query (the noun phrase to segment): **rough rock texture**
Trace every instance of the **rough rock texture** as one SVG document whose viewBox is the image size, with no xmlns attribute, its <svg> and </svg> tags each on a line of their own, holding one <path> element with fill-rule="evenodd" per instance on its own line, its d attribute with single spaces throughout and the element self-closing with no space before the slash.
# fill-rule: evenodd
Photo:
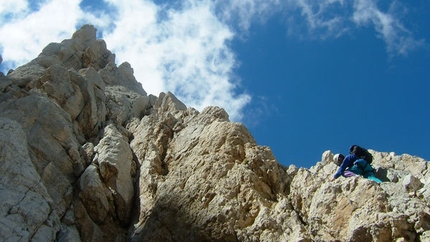
<svg viewBox="0 0 430 242">
<path fill-rule="evenodd" d="M 327 182 L 338 167 L 332 162 L 332 152 L 326 151 L 322 156 L 322 160 L 309 169 L 281 166 L 268 147 L 259 146 L 243 124 L 230 122 L 227 112 L 217 107 L 208 107 L 201 112 L 187 107 L 171 93 L 161 93 L 158 97 L 147 94 L 133 76 L 133 70 L 128 63 L 115 66 L 115 56 L 107 49 L 104 41 L 96 39 L 96 30 L 88 24 L 76 32 L 71 39 L 49 44 L 36 59 L 0 78 L 0 167 L 2 176 L 0 180 L 0 241 L 344 241 L 430 241 L 430 176 L 428 162 L 415 156 L 373 151 L 376 175 L 384 181 L 381 185 L 360 177 L 340 178 L 333 182 Z"/>
</svg>

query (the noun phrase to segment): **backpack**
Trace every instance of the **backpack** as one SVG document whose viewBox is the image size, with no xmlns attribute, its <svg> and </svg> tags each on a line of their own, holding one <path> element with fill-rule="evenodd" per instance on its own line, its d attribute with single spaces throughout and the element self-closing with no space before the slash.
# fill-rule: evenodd
<svg viewBox="0 0 430 242">
<path fill-rule="evenodd" d="M 364 148 L 357 145 L 352 145 L 350 148 L 350 154 L 353 154 L 362 159 L 366 160 L 369 164 L 372 163 L 373 159 L 373 156 L 369 153 L 367 149 Z"/>
</svg>

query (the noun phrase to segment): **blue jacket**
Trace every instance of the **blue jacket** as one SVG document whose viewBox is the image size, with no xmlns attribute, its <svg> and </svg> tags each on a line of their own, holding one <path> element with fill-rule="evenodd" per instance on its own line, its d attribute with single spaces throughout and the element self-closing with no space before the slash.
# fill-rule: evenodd
<svg viewBox="0 0 430 242">
<path fill-rule="evenodd" d="M 342 163 L 337 171 L 334 176 L 335 180 L 336 179 L 342 175 L 343 175 L 346 169 L 351 168 L 354 164 L 354 162 L 358 159 L 360 158 L 353 154 L 350 154 L 345 157 Z"/>
</svg>

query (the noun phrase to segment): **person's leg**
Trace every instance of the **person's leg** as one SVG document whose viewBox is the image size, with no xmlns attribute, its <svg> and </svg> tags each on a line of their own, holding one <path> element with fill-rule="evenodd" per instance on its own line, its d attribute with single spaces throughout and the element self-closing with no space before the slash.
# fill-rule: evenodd
<svg viewBox="0 0 430 242">
<path fill-rule="evenodd" d="M 373 181 L 374 181 L 378 183 L 382 183 L 382 181 L 378 178 L 373 175 L 371 175 L 366 178 Z"/>
<path fill-rule="evenodd" d="M 353 172 L 348 170 L 344 172 L 343 176 L 346 177 L 350 177 L 358 175 Z"/>
</svg>

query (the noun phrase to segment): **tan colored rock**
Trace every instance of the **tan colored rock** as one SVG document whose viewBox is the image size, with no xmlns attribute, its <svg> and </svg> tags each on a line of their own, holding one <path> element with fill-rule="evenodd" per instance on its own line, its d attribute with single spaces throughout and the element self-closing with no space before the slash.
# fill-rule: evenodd
<svg viewBox="0 0 430 242">
<path fill-rule="evenodd" d="M 84 164 L 79 154 L 79 145 L 74 132 L 76 127 L 71 122 L 70 117 L 66 112 L 57 105 L 36 91 L 32 92 L 21 98 L 9 100 L 0 104 L 0 111 L 1 115 L 19 122 L 25 133 L 30 147 L 30 156 L 35 167 L 42 179 L 58 210 L 59 215 L 63 214 L 71 202 L 72 198 L 72 183 L 76 181 L 76 176 L 81 174 L 84 168 Z"/>
<path fill-rule="evenodd" d="M 125 88 L 121 86 L 108 86 L 106 89 L 106 103 L 107 113 L 108 119 L 112 120 L 117 124 L 124 125 L 128 122 L 135 118 L 139 119 L 148 114 L 152 108 L 151 105 L 151 96 L 142 96 Z"/>
<path fill-rule="evenodd" d="M 95 148 L 96 156 L 95 154 L 94 162 L 98 165 L 100 177 L 112 193 L 115 203 L 115 210 L 116 214 L 120 220 L 125 223 L 129 220 L 131 208 L 133 204 L 134 188 L 133 180 L 136 172 L 136 166 L 133 159 L 133 155 L 128 142 L 128 137 L 123 136 L 114 125 L 111 124 L 105 127 L 103 139 L 100 142 Z"/>
<path fill-rule="evenodd" d="M 78 85 L 72 82 L 70 78 L 69 71 L 63 67 L 55 64 L 46 69 L 46 73 L 39 79 L 37 84 L 39 89 L 40 89 L 49 97 L 57 102 L 70 116 L 72 120 L 75 120 L 82 111 L 84 107 L 85 103 L 82 93 Z"/>
<path fill-rule="evenodd" d="M 102 179 L 99 174 L 98 168 L 94 165 L 90 165 L 85 171 L 82 175 L 79 182 L 79 187 L 81 191 L 79 197 L 85 207 L 87 212 L 93 221 L 97 223 L 102 223 L 107 217 L 109 212 L 114 212 L 114 206 L 113 199 L 112 195 L 107 186 L 103 183 Z"/>
<path fill-rule="evenodd" d="M 77 118 L 77 120 L 82 128 L 84 133 L 89 137 L 96 136 L 99 131 L 104 125 L 106 115 L 105 98 L 105 85 L 99 74 L 92 68 L 82 69 L 77 73 L 73 73 L 72 79 L 79 87 L 83 95 L 85 101 L 85 105 L 83 109 Z"/>
<path fill-rule="evenodd" d="M 135 138 L 131 145 L 141 163 L 141 179 L 146 183 L 141 183 L 140 198 L 141 215 L 138 222 L 139 226 L 134 235 L 139 240 L 165 239 L 163 232 L 172 227 L 177 231 L 170 235 L 172 240 L 214 240 L 235 241 L 253 237 L 258 240 L 271 240 L 282 235 L 287 238 L 283 229 L 288 227 L 287 221 L 296 224 L 294 228 L 300 227 L 300 222 L 297 217 L 287 220 L 269 218 L 268 216 L 281 216 L 283 211 L 272 212 L 272 207 L 276 207 L 276 194 L 286 192 L 286 187 L 282 182 L 286 175 L 282 167 L 278 165 L 270 150 L 264 147 L 258 147 L 252 137 L 243 125 L 229 122 L 225 111 L 214 107 L 207 109 L 200 114 L 178 107 L 173 101 L 155 106 L 172 112 L 178 117 L 157 115 L 162 119 L 162 127 L 153 122 L 155 117 L 145 117 L 135 131 Z M 191 225 L 182 224 L 178 221 L 189 221 L 193 223 L 194 233 L 186 234 L 178 233 Z M 275 232 L 261 234 L 261 228 L 278 227 L 277 220 L 284 222 Z M 158 221 L 155 225 L 152 221 L 152 216 L 158 217 Z M 182 120 L 191 120 L 183 124 Z M 169 219 L 175 217 L 174 222 Z"/>
<path fill-rule="evenodd" d="M 99 70 L 99 72 L 103 79 L 106 84 L 110 86 L 120 86 L 125 87 L 126 90 L 136 93 L 142 96 L 147 96 L 147 93 L 142 89 L 142 85 L 136 80 L 133 74 L 134 70 L 128 62 L 123 62 L 120 66 L 116 67 L 115 63 L 110 63 L 106 65 L 103 69 Z"/>
<path fill-rule="evenodd" d="M 20 125 L 16 122 L 9 119 L 0 118 L 0 151 L 0 171 L 2 175 L 0 182 L 0 196 L 2 200 L 0 207 L 0 240 L 5 241 L 28 241 L 33 238 L 42 241 L 50 241 L 54 240 L 57 232 L 60 228 L 60 223 L 58 215 L 53 208 L 53 201 L 44 185 L 40 176 L 37 172 L 31 161 L 26 136 Z"/>
<path fill-rule="evenodd" d="M 404 185 L 408 192 L 413 192 L 411 193 L 415 194 L 415 192 L 423 186 L 423 185 L 419 179 L 411 175 L 408 175 L 403 179 L 402 184 Z"/>
</svg>

